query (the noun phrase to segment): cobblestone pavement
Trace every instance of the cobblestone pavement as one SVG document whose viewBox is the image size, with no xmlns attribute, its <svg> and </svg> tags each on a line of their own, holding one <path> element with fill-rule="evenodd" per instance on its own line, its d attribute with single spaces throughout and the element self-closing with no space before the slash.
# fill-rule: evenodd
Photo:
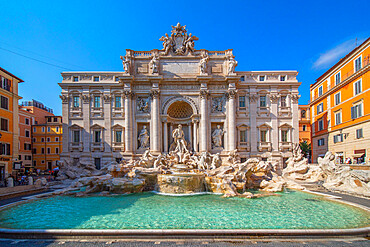
<svg viewBox="0 0 370 247">
<path fill-rule="evenodd" d="M 205 241 L 201 242 L 190 241 L 173 241 L 169 242 L 157 241 L 142 242 L 134 241 L 126 242 L 128 241 L 116 241 L 112 240 L 98 241 L 82 240 L 78 241 L 58 240 L 54 241 L 42 240 L 0 240 L 0 246 L 5 247 L 65 247 L 89 247 L 93 246 L 100 247 L 106 246 L 113 247 L 123 246 L 124 247 L 142 247 L 146 246 L 155 247 L 164 246 L 162 247 L 173 246 L 196 246 L 203 247 L 207 246 L 222 247 L 234 246 L 275 247 L 297 247 L 295 246 L 314 247 L 324 246 L 331 247 L 366 247 L 370 246 L 370 241 L 365 239 L 339 239 L 337 240 L 263 240 L 265 241 L 257 240 L 234 241 L 216 242 L 209 242 Z"/>
</svg>

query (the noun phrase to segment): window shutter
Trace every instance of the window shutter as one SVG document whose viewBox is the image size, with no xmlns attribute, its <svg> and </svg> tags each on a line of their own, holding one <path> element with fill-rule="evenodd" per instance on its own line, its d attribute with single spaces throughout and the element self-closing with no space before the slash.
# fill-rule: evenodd
<svg viewBox="0 0 370 247">
<path fill-rule="evenodd" d="M 362 103 L 360 104 L 358 104 L 358 108 L 357 117 L 361 117 L 362 115 Z"/>
<path fill-rule="evenodd" d="M 354 111 L 354 107 L 351 107 L 351 118 L 354 119 L 355 118 Z"/>
</svg>

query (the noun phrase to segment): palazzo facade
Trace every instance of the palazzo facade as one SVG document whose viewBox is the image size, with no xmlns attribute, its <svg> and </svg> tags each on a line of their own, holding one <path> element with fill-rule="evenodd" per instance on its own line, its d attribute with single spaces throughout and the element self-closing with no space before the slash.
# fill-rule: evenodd
<svg viewBox="0 0 370 247">
<path fill-rule="evenodd" d="M 194 152 L 220 153 L 222 157 L 226 157 L 229 151 L 237 150 L 242 160 L 252 157 L 258 157 L 262 159 L 283 162 L 292 155 L 292 145 L 299 142 L 298 91 L 299 83 L 296 78 L 298 71 L 234 71 L 237 64 L 232 50 L 218 51 L 196 50 L 193 45 L 198 38 L 188 33 L 183 25 L 172 26 L 171 36 L 167 34 L 160 39 L 163 43 L 163 50 L 141 51 L 126 50 L 126 54 L 122 59 L 124 71 L 112 72 L 62 72 L 63 81 L 60 83 L 63 114 L 63 152 L 60 159 L 83 159 L 93 163 L 98 167 L 114 160 L 137 158 L 150 148 L 152 154 L 167 153 L 175 148 L 173 139 L 175 131 L 181 123 L 185 136 L 187 150 Z"/>
</svg>

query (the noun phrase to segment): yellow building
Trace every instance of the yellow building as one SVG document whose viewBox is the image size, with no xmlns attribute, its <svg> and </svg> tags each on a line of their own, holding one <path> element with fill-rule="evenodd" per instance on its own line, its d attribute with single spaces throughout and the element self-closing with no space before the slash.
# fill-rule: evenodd
<svg viewBox="0 0 370 247">
<path fill-rule="evenodd" d="M 0 183 L 3 184 L 5 178 L 12 173 L 13 167 L 18 165 L 19 138 L 18 115 L 18 100 L 22 98 L 18 94 L 18 84 L 24 81 L 4 69 L 0 67 L 0 136 Z"/>
<path fill-rule="evenodd" d="M 320 77 L 316 81 L 310 88 L 311 104 L 312 144 L 313 162 L 317 162 L 317 158 L 324 155 L 328 150 L 337 155 L 337 163 L 344 163 L 347 159 L 354 163 L 358 163 L 369 162 L 370 142 L 370 81 L 369 77 L 370 63 L 370 37 L 368 39 L 349 53 Z"/>
<path fill-rule="evenodd" d="M 60 154 L 62 151 L 62 116 L 45 116 L 45 121 L 42 121 L 42 123 L 34 124 L 32 127 L 33 158 L 33 165 L 36 169 L 45 170 L 51 170 L 56 167 L 57 163 L 60 158 Z"/>
</svg>

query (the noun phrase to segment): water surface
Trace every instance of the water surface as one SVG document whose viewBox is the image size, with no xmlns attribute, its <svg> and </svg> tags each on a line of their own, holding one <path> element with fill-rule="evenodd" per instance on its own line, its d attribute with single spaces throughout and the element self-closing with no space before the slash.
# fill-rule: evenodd
<svg viewBox="0 0 370 247">
<path fill-rule="evenodd" d="M 202 195 L 177 197 L 160 195 L 148 192 L 137 194 L 104 197 L 98 196 L 79 197 L 65 196 L 52 197 L 18 205 L 0 212 L 0 227 L 22 229 L 161 229 L 310 229 L 351 228 L 362 227 L 370 225 L 370 214 L 363 210 L 343 204 L 334 202 L 312 194 L 294 191 L 288 193 L 280 193 L 281 196 L 273 196 L 255 199 L 237 198 L 223 198 L 219 195 Z"/>
</svg>

